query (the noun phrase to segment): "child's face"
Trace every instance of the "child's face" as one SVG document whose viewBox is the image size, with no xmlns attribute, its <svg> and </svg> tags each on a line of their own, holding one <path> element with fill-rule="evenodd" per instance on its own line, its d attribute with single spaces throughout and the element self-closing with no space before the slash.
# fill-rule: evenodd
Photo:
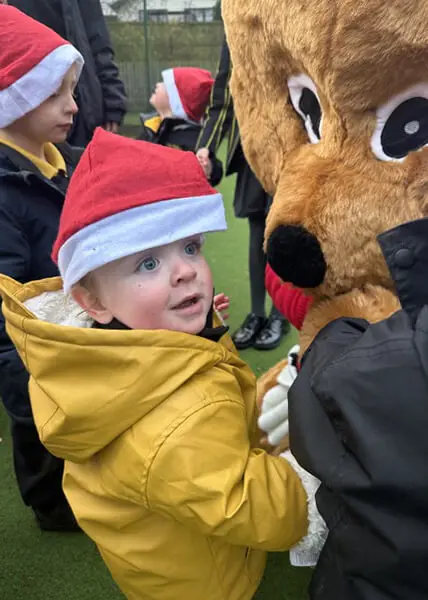
<svg viewBox="0 0 428 600">
<path fill-rule="evenodd" d="M 37 108 L 15 122 L 11 124 L 8 128 L 12 133 L 18 133 L 35 142 L 42 144 L 49 142 L 56 143 L 61 143 L 66 140 L 72 126 L 74 116 L 78 113 L 78 109 L 73 95 L 77 84 L 77 68 L 74 64 L 66 74 L 59 89 L 49 98 Z"/>
<path fill-rule="evenodd" d="M 160 115 L 171 112 L 171 108 L 169 98 L 167 93 L 165 84 L 162 82 L 158 82 L 155 87 L 155 89 L 150 98 L 150 103 Z"/>
<path fill-rule="evenodd" d="M 213 299 L 213 288 L 211 271 L 201 252 L 202 236 L 195 236 L 120 259 L 101 267 L 90 274 L 90 292 L 78 285 L 73 291 L 73 297 L 99 323 L 109 323 L 114 318 L 132 329 L 165 329 L 197 335 L 204 327 Z"/>
</svg>

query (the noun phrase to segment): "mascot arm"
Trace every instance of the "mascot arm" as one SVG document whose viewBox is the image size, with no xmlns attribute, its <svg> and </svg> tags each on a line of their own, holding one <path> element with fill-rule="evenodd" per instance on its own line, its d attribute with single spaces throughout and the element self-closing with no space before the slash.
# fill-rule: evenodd
<svg viewBox="0 0 428 600">
<path fill-rule="evenodd" d="M 270 445 L 275 446 L 282 442 L 283 448 L 287 442 L 288 430 L 288 392 L 298 375 L 297 366 L 297 358 L 300 348 L 296 345 L 289 351 L 288 359 L 276 378 L 277 384 L 266 393 L 263 401 L 261 414 L 258 421 L 259 428 L 267 433 L 267 438 Z M 308 510 L 308 531 L 306 535 L 295 547 L 290 550 L 290 561 L 293 566 L 312 566 L 316 564 L 327 535 L 327 529 L 324 521 L 317 509 L 315 498 L 315 494 L 319 486 L 319 481 L 300 466 L 289 450 L 280 453 L 281 457 L 288 461 L 299 477 L 307 494 Z M 275 453 L 280 452 L 280 446 Z"/>
<path fill-rule="evenodd" d="M 416 582 L 414 575 L 415 551 L 423 565 L 427 558 L 426 544 L 428 529 L 426 494 L 428 481 L 426 462 L 428 452 L 426 396 L 427 376 L 424 366 L 428 335 L 426 307 L 423 307 L 415 326 L 403 310 L 374 325 L 358 319 L 341 319 L 330 324 L 319 334 L 304 357 L 299 375 L 289 392 L 290 442 L 292 453 L 300 465 L 322 482 L 316 494 L 317 504 L 329 530 L 327 555 L 341 547 L 341 570 L 365 581 L 368 589 L 397 590 L 405 581 L 403 597 L 417 597 L 413 593 L 422 581 L 426 589 L 426 578 Z"/>
<path fill-rule="evenodd" d="M 287 394 L 287 399 L 283 398 L 282 402 L 277 405 L 281 407 L 282 423 L 274 428 L 276 422 L 275 418 L 280 411 L 275 407 L 271 408 L 272 402 L 271 397 L 273 389 L 266 394 L 263 409 L 266 403 L 266 409 L 259 419 L 259 428 L 272 430 L 270 439 L 276 443 L 275 432 L 282 428 L 281 432 L 285 432 L 285 412 L 288 420 L 288 392 L 296 379 L 298 380 L 290 393 L 291 401 L 290 410 L 292 418 L 291 427 L 292 435 L 291 439 L 292 449 L 296 449 L 296 457 L 289 449 L 279 455 L 289 462 L 299 477 L 307 494 L 308 510 L 308 532 L 290 551 L 290 561 L 293 566 L 304 567 L 310 567 L 316 565 L 328 534 L 328 529 L 326 523 L 318 510 L 315 496 L 321 483 L 313 469 L 312 452 L 316 457 L 320 456 L 318 443 L 322 443 L 314 432 L 314 428 L 322 430 L 328 423 L 318 401 L 314 396 L 310 387 L 312 369 L 303 373 L 303 384 L 297 376 L 297 370 L 291 370 L 288 366 L 280 373 L 278 387 L 282 385 L 283 395 Z M 366 323 L 361 322 L 354 331 L 354 335 L 347 338 L 348 332 L 345 332 L 343 340 L 333 340 L 334 353 L 325 351 L 322 358 L 331 360 L 343 348 L 343 344 L 347 344 L 364 330 Z M 336 459 L 340 456 L 340 444 L 337 444 L 333 452 Z M 317 360 L 316 370 L 324 368 Z M 289 351 L 300 351 L 298 346 Z M 328 334 L 329 328 L 320 336 Z M 289 364 L 293 359 L 289 354 Z M 329 456 L 328 460 L 332 460 L 333 456 Z M 327 461 L 324 466 L 329 466 Z M 302 451 L 302 446 L 306 451 Z"/>
</svg>

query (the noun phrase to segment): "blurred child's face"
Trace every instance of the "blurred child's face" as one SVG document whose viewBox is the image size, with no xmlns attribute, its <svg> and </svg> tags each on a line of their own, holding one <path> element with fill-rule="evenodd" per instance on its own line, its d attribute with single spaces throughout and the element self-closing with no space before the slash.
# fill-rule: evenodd
<svg viewBox="0 0 428 600">
<path fill-rule="evenodd" d="M 199 235 L 120 259 L 101 267 L 90 274 L 88 289 L 78 284 L 72 291 L 73 297 L 97 322 L 108 324 L 114 317 L 131 329 L 164 329 L 193 334 L 197 334 L 204 328 L 207 316 L 213 301 L 213 286 L 210 268 L 201 252 L 203 238 Z"/>
<path fill-rule="evenodd" d="M 167 93 L 165 84 L 162 82 L 158 82 L 155 87 L 155 89 L 150 99 L 150 103 L 160 115 L 166 114 L 171 112 L 171 108 L 169 98 Z"/>
<path fill-rule="evenodd" d="M 18 133 L 35 142 L 42 144 L 49 142 L 56 143 L 60 143 L 66 140 L 72 126 L 74 116 L 78 113 L 78 109 L 74 98 L 74 94 L 77 83 L 77 68 L 74 64 L 66 74 L 57 92 L 50 97 L 37 108 L 10 125 L 7 130 L 12 133 Z"/>
</svg>

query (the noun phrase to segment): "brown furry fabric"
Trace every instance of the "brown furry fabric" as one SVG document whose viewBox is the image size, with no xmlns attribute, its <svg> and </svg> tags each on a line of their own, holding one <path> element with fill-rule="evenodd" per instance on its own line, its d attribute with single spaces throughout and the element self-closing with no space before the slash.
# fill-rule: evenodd
<svg viewBox="0 0 428 600">
<path fill-rule="evenodd" d="M 400 309 L 400 304 L 396 296 L 390 291 L 378 286 L 367 286 L 363 289 L 355 289 L 345 294 L 341 295 L 315 303 L 310 309 L 301 332 L 301 354 L 303 354 L 319 331 L 330 322 L 336 319 L 344 316 L 354 318 L 362 318 L 374 323 L 390 316 L 395 312 Z"/>
</svg>

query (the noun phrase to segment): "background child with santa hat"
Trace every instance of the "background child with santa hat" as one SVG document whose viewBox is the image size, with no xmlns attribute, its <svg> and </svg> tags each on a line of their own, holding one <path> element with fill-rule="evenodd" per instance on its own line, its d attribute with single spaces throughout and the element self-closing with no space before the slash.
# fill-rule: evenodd
<svg viewBox="0 0 428 600">
<path fill-rule="evenodd" d="M 96 543 L 114 578 L 128 598 L 162 600 L 224 600 L 251 600 L 263 574 L 267 550 L 286 550 L 304 535 L 307 523 L 306 495 L 296 473 L 284 458 L 271 456 L 256 446 L 255 376 L 238 356 L 228 334 L 212 310 L 213 290 L 210 270 L 202 254 L 203 233 L 226 229 L 222 197 L 208 183 L 194 154 L 128 139 L 98 130 L 83 156 L 69 188 L 53 253 L 64 282 L 57 278 L 24 285 L 3 277 L 0 283 L 8 329 L 30 371 L 31 400 L 41 439 L 52 452 L 66 459 L 64 490 L 81 527 Z"/>
<path fill-rule="evenodd" d="M 50 257 L 51 246 L 56 236 L 66 188 L 79 154 L 67 145 L 61 145 L 66 139 L 77 110 L 73 95 L 83 64 L 83 59 L 77 50 L 54 32 L 15 9 L 2 3 L 0 8 L 0 272 L 23 282 L 57 275 L 57 269 Z M 0 313 L 0 394 L 11 421 L 15 472 L 23 501 L 33 509 L 40 527 L 49 530 L 76 530 L 77 526 L 62 491 L 63 461 L 49 454 L 41 444 L 33 420 L 28 393 L 28 375 L 5 331 L 4 320 Z"/>
<path fill-rule="evenodd" d="M 157 83 L 150 99 L 150 103 L 157 112 L 157 116 L 145 119 L 143 123 L 143 130 L 140 135 L 139 139 L 185 150 L 194 151 L 201 128 L 201 124 L 205 110 L 209 102 L 212 88 L 214 81 L 210 73 L 204 69 L 192 67 L 177 67 L 162 71 L 162 81 Z M 209 160 L 203 159 L 199 161 L 207 177 L 212 185 L 217 185 L 221 180 L 223 173 L 221 161 L 211 154 Z"/>
</svg>

